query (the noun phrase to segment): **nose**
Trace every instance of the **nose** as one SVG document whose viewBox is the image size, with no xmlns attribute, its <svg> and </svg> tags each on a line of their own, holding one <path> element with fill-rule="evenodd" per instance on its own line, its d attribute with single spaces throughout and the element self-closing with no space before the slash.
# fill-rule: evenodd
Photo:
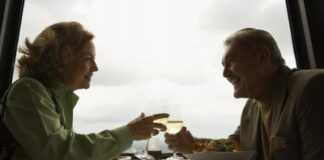
<svg viewBox="0 0 324 160">
<path fill-rule="evenodd" d="M 95 72 L 99 70 L 99 69 L 95 61 L 93 61 L 92 66 L 93 67 L 91 67 L 93 72 Z"/>
<path fill-rule="evenodd" d="M 224 67 L 223 72 L 223 77 L 227 78 L 228 76 L 229 78 L 229 73 L 230 75 L 228 68 L 229 67 Z"/>
</svg>

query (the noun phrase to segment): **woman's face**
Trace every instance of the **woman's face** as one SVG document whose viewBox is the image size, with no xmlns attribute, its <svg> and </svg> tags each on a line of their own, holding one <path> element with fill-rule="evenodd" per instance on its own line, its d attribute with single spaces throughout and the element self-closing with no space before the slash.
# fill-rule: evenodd
<svg viewBox="0 0 324 160">
<path fill-rule="evenodd" d="M 66 68 L 66 73 L 65 71 L 64 79 L 65 85 L 67 85 L 70 89 L 74 90 L 81 89 L 86 89 L 90 87 L 90 84 L 93 73 L 99 70 L 95 61 L 96 52 L 95 54 L 95 47 L 92 41 L 89 41 L 80 52 L 79 57 L 74 58 L 74 59 L 70 65 Z"/>
</svg>

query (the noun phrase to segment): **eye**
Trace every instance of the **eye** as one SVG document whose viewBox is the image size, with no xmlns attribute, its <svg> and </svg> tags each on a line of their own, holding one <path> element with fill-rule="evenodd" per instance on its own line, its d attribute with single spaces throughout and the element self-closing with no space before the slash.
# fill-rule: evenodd
<svg viewBox="0 0 324 160">
<path fill-rule="evenodd" d="M 82 60 L 85 61 L 90 61 L 94 60 L 93 56 L 88 55 L 84 55 L 86 56 L 83 56 Z"/>
<path fill-rule="evenodd" d="M 227 58 L 226 62 L 226 66 L 228 66 L 232 64 L 233 60 L 233 58 Z"/>
<path fill-rule="evenodd" d="M 235 61 L 233 59 L 229 59 L 228 63 L 231 64 Z"/>
<path fill-rule="evenodd" d="M 232 56 L 227 59 L 227 63 L 230 65 L 234 63 L 236 60 L 236 58 Z"/>
</svg>

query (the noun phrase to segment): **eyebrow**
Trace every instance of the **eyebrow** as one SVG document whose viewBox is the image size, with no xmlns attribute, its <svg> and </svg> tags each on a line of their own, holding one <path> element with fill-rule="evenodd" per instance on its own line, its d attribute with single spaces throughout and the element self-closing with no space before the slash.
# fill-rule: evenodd
<svg viewBox="0 0 324 160">
<path fill-rule="evenodd" d="M 82 56 L 90 56 L 94 58 L 95 56 L 91 53 L 83 53 Z"/>
<path fill-rule="evenodd" d="M 228 59 L 235 57 L 236 57 L 236 55 L 230 54 L 226 55 L 224 58 L 223 56 L 222 65 L 225 66 L 226 62 L 227 64 Z"/>
<path fill-rule="evenodd" d="M 226 55 L 224 58 L 225 62 L 226 61 L 230 58 L 235 57 L 235 55 L 229 54 L 231 55 Z"/>
</svg>

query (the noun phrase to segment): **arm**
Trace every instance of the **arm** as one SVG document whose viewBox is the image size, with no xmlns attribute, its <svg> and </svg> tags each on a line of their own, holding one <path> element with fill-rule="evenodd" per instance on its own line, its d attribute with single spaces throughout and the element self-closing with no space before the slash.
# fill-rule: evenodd
<svg viewBox="0 0 324 160">
<path fill-rule="evenodd" d="M 132 136 L 129 128 L 125 126 L 112 130 L 106 130 L 98 134 L 77 134 L 72 130 L 63 128 L 60 123 L 58 114 L 56 113 L 54 105 L 46 90 L 39 82 L 30 79 L 26 81 L 17 83 L 9 93 L 7 101 L 7 108 L 5 116 L 5 122 L 9 129 L 22 147 L 34 160 L 41 160 L 45 159 L 49 160 L 66 159 L 79 159 L 77 160 L 90 159 L 96 160 L 103 159 L 110 159 L 116 156 L 127 148 L 132 144 Z"/>
</svg>

